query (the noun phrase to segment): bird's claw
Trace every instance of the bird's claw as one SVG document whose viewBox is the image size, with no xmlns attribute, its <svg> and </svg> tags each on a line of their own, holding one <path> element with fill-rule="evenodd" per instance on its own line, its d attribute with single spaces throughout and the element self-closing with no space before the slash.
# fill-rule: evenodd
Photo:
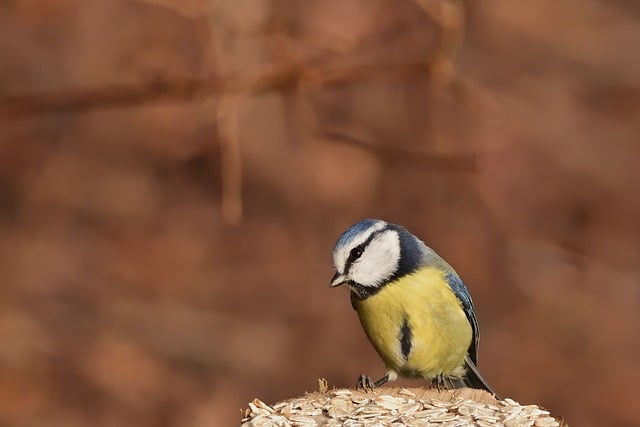
<svg viewBox="0 0 640 427">
<path fill-rule="evenodd" d="M 372 378 L 367 375 L 363 373 L 359 377 L 357 381 L 356 388 L 356 390 L 361 389 L 365 391 L 372 391 L 376 386 Z"/>
<path fill-rule="evenodd" d="M 432 382 L 432 386 L 434 383 L 438 391 L 441 391 L 450 389 L 452 385 L 448 379 L 442 374 L 440 374 L 436 376 Z"/>
</svg>

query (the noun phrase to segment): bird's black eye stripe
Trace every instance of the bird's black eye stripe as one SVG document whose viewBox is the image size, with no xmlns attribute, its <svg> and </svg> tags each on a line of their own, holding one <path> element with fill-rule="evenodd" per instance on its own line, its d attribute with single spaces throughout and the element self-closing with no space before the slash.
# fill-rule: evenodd
<svg viewBox="0 0 640 427">
<path fill-rule="evenodd" d="M 361 257 L 367 244 L 368 244 L 368 240 L 367 242 L 361 244 L 351 249 L 348 259 L 347 258 L 345 269 L 348 271 L 351 266 L 357 259 Z"/>
<path fill-rule="evenodd" d="M 356 260 L 361 257 L 364 252 L 365 248 L 370 244 L 373 239 L 381 233 L 387 229 L 384 229 L 375 231 L 368 237 L 366 241 L 351 249 L 349 256 L 345 264 L 345 271 L 349 271 L 351 267 Z"/>
</svg>

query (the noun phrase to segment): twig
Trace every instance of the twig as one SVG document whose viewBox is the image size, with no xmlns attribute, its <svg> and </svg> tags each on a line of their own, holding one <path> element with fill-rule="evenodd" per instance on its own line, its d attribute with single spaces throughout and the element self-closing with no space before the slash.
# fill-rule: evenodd
<svg viewBox="0 0 640 427">
<path fill-rule="evenodd" d="M 238 132 L 238 113 L 240 101 L 238 96 L 229 96 L 222 99 L 217 108 L 217 119 L 221 145 L 222 187 L 222 218 L 225 223 L 231 225 L 236 225 L 240 223 L 242 219 L 243 210 L 242 199 L 242 162 L 239 137 Z"/>
<path fill-rule="evenodd" d="M 478 161 L 479 153 L 453 153 L 441 154 L 414 150 L 410 150 L 397 146 L 374 145 L 347 134 L 339 132 L 326 132 L 321 135 L 331 142 L 340 143 L 355 146 L 383 159 L 391 164 L 400 163 L 405 167 L 410 167 L 414 165 L 420 168 L 428 168 L 432 171 L 460 172 L 471 173 L 478 171 Z"/>
<path fill-rule="evenodd" d="M 57 91 L 19 94 L 6 94 L 0 98 L 0 121 L 50 113 L 82 112 L 98 108 L 114 108 L 162 102 L 183 102 L 206 97 L 250 93 L 254 95 L 265 92 L 283 89 L 295 84 L 304 83 L 301 87 L 308 87 L 359 79 L 393 78 L 428 73 L 431 61 L 424 59 L 413 62 L 394 64 L 355 64 L 351 61 L 337 61 L 333 64 L 317 67 L 307 64 L 296 64 L 281 66 L 266 66 L 260 71 L 236 76 L 224 77 L 158 79 L 139 85 L 116 84 L 95 88 L 71 88 Z"/>
</svg>

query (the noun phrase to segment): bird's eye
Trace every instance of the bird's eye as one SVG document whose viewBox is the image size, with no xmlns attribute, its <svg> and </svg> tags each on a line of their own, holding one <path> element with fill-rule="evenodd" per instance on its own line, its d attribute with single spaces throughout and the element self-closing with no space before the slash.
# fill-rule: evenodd
<svg viewBox="0 0 640 427">
<path fill-rule="evenodd" d="M 354 260 L 359 258 L 362 254 L 364 250 L 365 249 L 361 246 L 357 246 L 350 251 L 350 257 Z"/>
</svg>

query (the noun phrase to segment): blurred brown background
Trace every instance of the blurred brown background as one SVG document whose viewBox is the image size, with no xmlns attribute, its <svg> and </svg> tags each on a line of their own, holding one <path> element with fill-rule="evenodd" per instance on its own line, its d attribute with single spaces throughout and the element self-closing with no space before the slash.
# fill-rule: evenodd
<svg viewBox="0 0 640 427">
<path fill-rule="evenodd" d="M 542 404 L 577 426 L 638 426 L 640 266 L 640 56 L 640 5 L 628 0 L 453 1 L 135 0 L 8 1 L 0 6 L 0 426 L 216 426 L 239 424 L 240 411 L 253 396 L 272 402 L 315 389 L 320 376 L 332 386 L 351 386 L 362 371 L 377 377 L 384 367 L 364 336 L 344 289 L 329 290 L 331 246 L 344 229 L 363 217 L 380 217 L 405 225 L 450 261 L 468 284 L 475 301 L 482 331 L 479 366 L 498 392 L 521 402 Z"/>
</svg>

